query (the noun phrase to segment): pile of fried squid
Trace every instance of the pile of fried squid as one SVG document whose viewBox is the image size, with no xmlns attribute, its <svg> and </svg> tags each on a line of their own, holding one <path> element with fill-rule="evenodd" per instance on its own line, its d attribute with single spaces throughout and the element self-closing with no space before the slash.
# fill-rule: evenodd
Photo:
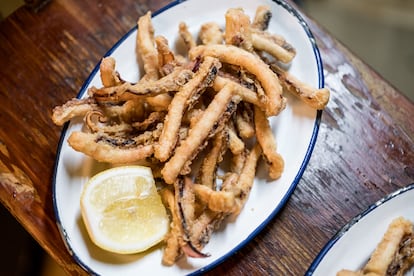
<svg viewBox="0 0 414 276">
<path fill-rule="evenodd" d="M 91 87 L 84 98 L 71 100 L 53 110 L 52 119 L 56 125 L 61 125 L 76 117 L 83 117 L 85 128 L 70 134 L 68 142 L 73 149 L 89 156 L 98 161 L 117 165 L 143 162 L 152 168 L 164 203 L 170 212 L 171 224 L 169 233 L 166 237 L 162 263 L 166 265 L 173 265 L 180 257 L 208 257 L 208 253 L 202 252 L 213 231 L 230 215 L 237 216 L 247 200 L 254 181 L 258 161 L 263 159 L 270 179 L 278 179 L 284 171 L 284 160 L 278 152 L 276 140 L 268 119 L 282 112 L 287 103 L 284 93 L 288 90 L 314 109 L 323 109 L 329 100 L 329 90 L 312 88 L 282 68 L 293 60 L 296 54 L 295 48 L 281 36 L 267 31 L 272 14 L 269 6 L 259 6 L 252 20 L 241 8 L 230 8 L 225 14 L 225 26 L 221 27 L 218 23 L 208 22 L 202 25 L 196 38 L 191 34 L 186 23 L 179 23 L 178 32 L 186 51 L 185 55 L 176 53 L 170 48 L 168 40 L 160 35 L 155 36 L 150 12 L 139 18 L 136 43 L 136 52 L 145 72 L 136 83 L 125 81 L 116 70 L 116 60 L 112 57 L 104 57 L 100 64 L 101 87 Z"/>
</svg>

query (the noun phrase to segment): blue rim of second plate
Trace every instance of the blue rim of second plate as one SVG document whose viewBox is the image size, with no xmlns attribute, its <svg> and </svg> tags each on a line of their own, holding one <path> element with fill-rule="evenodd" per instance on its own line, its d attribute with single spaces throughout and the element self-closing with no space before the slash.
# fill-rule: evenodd
<svg viewBox="0 0 414 276">
<path fill-rule="evenodd" d="M 362 219 L 378 207 L 391 200 L 401 195 L 410 190 L 414 190 L 414 182 L 389 194 L 384 197 L 368 207 L 368 208 L 353 218 L 336 233 L 328 242 L 322 249 L 308 269 L 305 274 L 307 276 L 313 275 L 313 274 L 319 265 L 330 250 L 341 238 L 344 235 L 356 224 Z"/>
<path fill-rule="evenodd" d="M 243 241 L 236 246 L 230 251 L 215 261 L 198 270 L 191 273 L 188 275 L 200 275 L 212 269 L 224 261 L 243 247 L 261 232 L 266 225 L 279 213 L 295 189 L 304 172 L 309 161 L 317 139 L 322 114 L 322 110 L 317 110 L 311 138 L 303 161 L 291 185 L 280 202 L 269 216 Z M 66 231 L 61 223 L 56 196 L 56 177 L 60 158 L 61 150 L 69 125 L 68 121 L 63 127 L 61 136 L 58 145 L 53 175 L 52 192 L 52 198 L 57 225 L 61 234 L 66 247 L 74 260 L 87 272 L 91 275 L 99 275 L 79 258 L 73 250 L 70 244 L 70 240 L 67 235 Z M 306 34 L 312 46 L 318 71 L 319 88 L 324 88 L 324 83 L 323 66 L 319 50 L 317 46 L 316 41 L 307 23 L 298 11 L 289 4 L 282 0 L 270 0 L 283 8 L 298 20 Z M 79 91 L 77 98 L 81 98 L 86 91 L 93 78 L 99 70 L 100 63 L 99 61 Z M 133 33 L 137 30 L 137 25 L 129 31 L 116 43 L 112 47 L 104 56 L 109 56 Z M 154 17 L 175 6 L 188 1 L 189 0 L 177 0 L 163 7 L 152 14 Z"/>
</svg>

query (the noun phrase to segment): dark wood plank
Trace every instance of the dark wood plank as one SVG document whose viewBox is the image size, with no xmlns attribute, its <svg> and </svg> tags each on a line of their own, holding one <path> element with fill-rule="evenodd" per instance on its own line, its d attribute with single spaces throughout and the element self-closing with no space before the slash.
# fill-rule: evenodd
<svg viewBox="0 0 414 276">
<path fill-rule="evenodd" d="M 51 182 L 58 141 L 60 136 L 61 128 L 54 126 L 50 118 L 53 107 L 71 97 L 75 97 L 85 80 L 103 55 L 128 31 L 135 26 L 137 18 L 149 9 L 157 10 L 168 2 L 138 1 L 123 4 L 113 0 L 105 4 L 92 1 L 53 1 L 36 13 L 23 7 L 1 23 L 0 31 L 1 49 L 0 95 L 3 107 L 1 112 L 0 147 L 0 199 L 5 206 L 50 255 L 71 274 L 85 273 L 74 261 L 66 250 L 55 222 L 52 200 Z"/>
</svg>

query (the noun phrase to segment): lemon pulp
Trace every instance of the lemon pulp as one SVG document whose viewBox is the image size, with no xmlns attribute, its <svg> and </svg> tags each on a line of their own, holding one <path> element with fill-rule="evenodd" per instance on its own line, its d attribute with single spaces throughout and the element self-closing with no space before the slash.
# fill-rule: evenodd
<svg viewBox="0 0 414 276">
<path fill-rule="evenodd" d="M 157 191 L 150 168 L 138 166 L 127 166 L 110 169 L 100 173 L 89 180 L 85 186 L 81 196 L 81 206 L 82 216 L 89 234 L 93 242 L 100 247 L 112 252 L 123 253 L 134 253 L 143 251 L 156 244 L 162 240 L 168 231 L 169 220 L 165 208 Z"/>
</svg>

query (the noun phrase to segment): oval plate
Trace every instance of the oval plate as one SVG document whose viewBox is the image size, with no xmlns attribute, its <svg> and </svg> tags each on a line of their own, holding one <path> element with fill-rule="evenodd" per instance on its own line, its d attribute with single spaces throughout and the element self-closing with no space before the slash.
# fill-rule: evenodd
<svg viewBox="0 0 414 276">
<path fill-rule="evenodd" d="M 368 260 L 370 256 L 375 249 L 385 233 L 391 221 L 397 217 L 402 216 L 414 223 L 414 183 L 392 193 L 370 206 L 363 212 L 355 217 L 338 232 L 324 247 L 315 259 L 306 273 L 306 275 L 335 275 L 340 269 L 346 269 L 355 271 L 362 268 Z M 414 268 L 409 271 L 408 275 L 414 275 Z"/>
<path fill-rule="evenodd" d="M 116 255 L 103 251 L 92 244 L 87 234 L 81 218 L 79 203 L 82 186 L 92 176 L 109 166 L 95 162 L 86 156 L 73 150 L 67 143 L 67 139 L 72 131 L 82 129 L 82 120 L 73 120 L 64 128 L 59 145 L 55 169 L 53 188 L 53 199 L 58 226 L 69 251 L 77 262 L 87 271 L 92 274 L 117 275 L 133 275 L 150 273 L 154 275 L 180 275 L 192 273 L 200 273 L 219 264 L 254 237 L 278 212 L 286 202 L 296 186 L 303 173 L 311 155 L 317 136 L 321 113 L 310 108 L 292 96 L 286 95 L 288 99 L 287 108 L 277 117 L 270 119 L 278 144 L 278 148 L 285 161 L 285 170 L 281 178 L 276 181 L 267 181 L 266 170 L 260 165 L 249 199 L 237 219 L 225 222 L 222 228 L 213 234 L 210 241 L 203 251 L 212 254 L 209 258 L 184 260 L 171 267 L 161 265 L 162 247 L 156 247 L 146 253 L 124 256 Z M 153 23 L 156 35 L 163 35 L 168 39 L 171 46 L 176 45 L 178 40 L 178 25 L 181 20 L 186 23 L 195 36 L 203 22 L 215 21 L 224 26 L 224 15 L 228 8 L 241 7 L 253 18 L 257 6 L 265 4 L 270 6 L 273 14 L 268 31 L 284 36 L 297 50 L 297 55 L 289 68 L 290 72 L 303 81 L 315 87 L 323 88 L 323 71 L 319 53 L 313 37 L 300 13 L 284 2 L 264 0 L 255 1 L 243 0 L 192 0 L 175 2 L 153 14 Z M 140 70 L 135 61 L 135 42 L 137 29 L 133 28 L 106 54 L 114 57 L 117 62 L 117 69 L 124 80 L 137 81 Z M 83 97 L 90 86 L 102 87 L 99 75 L 99 63 L 85 83 L 77 97 Z"/>
</svg>

